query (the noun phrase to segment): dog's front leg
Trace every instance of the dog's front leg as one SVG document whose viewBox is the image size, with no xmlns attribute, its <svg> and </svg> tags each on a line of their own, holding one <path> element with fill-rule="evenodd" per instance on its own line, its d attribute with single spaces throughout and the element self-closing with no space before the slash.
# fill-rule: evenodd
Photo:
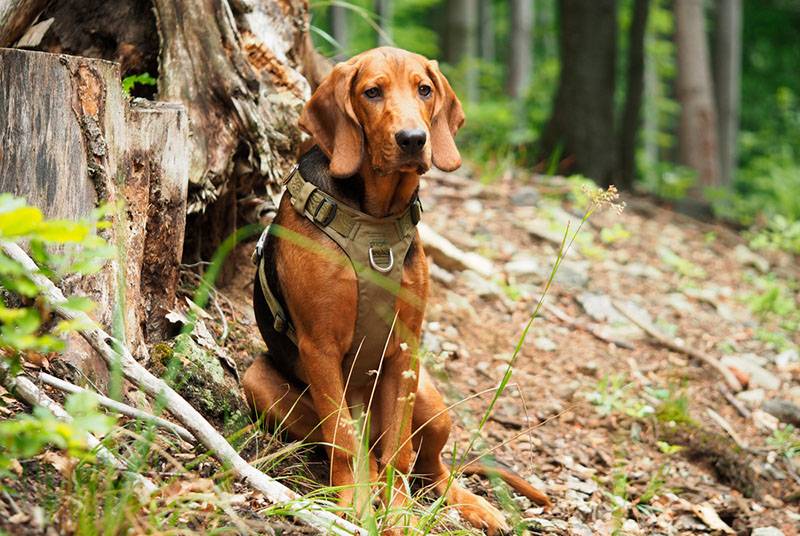
<svg viewBox="0 0 800 536">
<path fill-rule="evenodd" d="M 410 439 L 414 402 L 417 387 L 419 371 L 419 363 L 411 350 L 398 347 L 396 351 L 386 356 L 379 386 L 379 414 L 381 429 L 380 449 L 381 453 L 380 460 L 384 476 L 390 466 L 406 477 L 412 469 L 413 455 L 412 443 Z M 387 494 L 391 494 L 390 505 L 395 506 L 405 505 L 409 501 L 402 478 L 397 474 L 394 487 L 387 487 Z"/>
<path fill-rule="evenodd" d="M 331 356 L 330 349 L 336 346 L 301 340 L 299 347 L 301 363 L 308 377 L 309 388 L 316 411 L 320 419 L 320 427 L 330 461 L 330 482 L 332 486 L 339 487 L 339 506 L 343 508 L 354 506 L 355 484 L 353 466 L 353 457 L 356 451 L 357 443 L 352 417 L 344 396 L 344 382 L 341 356 Z"/>
</svg>

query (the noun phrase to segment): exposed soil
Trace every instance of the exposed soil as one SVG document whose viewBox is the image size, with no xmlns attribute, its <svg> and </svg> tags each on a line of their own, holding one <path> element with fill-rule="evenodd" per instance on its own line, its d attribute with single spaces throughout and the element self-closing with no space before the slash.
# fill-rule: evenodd
<svg viewBox="0 0 800 536">
<path fill-rule="evenodd" d="M 555 506 L 547 512 L 517 497 L 512 518 L 525 520 L 533 534 L 701 534 L 728 530 L 745 535 L 757 528 L 774 527 L 786 535 L 796 535 L 800 526 L 800 459 L 786 457 L 790 444 L 776 442 L 785 426 L 765 411 L 775 399 L 800 406 L 800 336 L 798 332 L 798 260 L 782 253 L 750 251 L 746 240 L 725 227 L 698 222 L 640 198 L 627 198 L 628 206 L 621 215 L 612 210 L 599 211 L 584 225 L 560 268 L 545 300 L 574 319 L 632 348 L 619 347 L 565 322 L 546 310 L 535 319 L 515 361 L 512 379 L 480 434 L 481 439 L 471 456 L 486 452 L 547 491 Z M 542 292 L 556 257 L 568 219 L 574 231 L 583 213 L 576 189 L 563 179 L 503 177 L 487 187 L 453 175 L 439 174 L 423 180 L 424 221 L 459 247 L 491 259 L 497 276 L 491 281 L 469 271 L 434 272 L 424 334 L 425 362 L 450 404 L 463 401 L 453 409 L 455 428 L 451 440 L 460 455 L 476 430 Z M 229 334 L 224 345 L 242 373 L 256 355 L 264 350 L 250 305 L 254 270 L 249 258 L 252 243 L 234 250 L 235 276 L 215 297 L 227 320 Z M 620 302 L 639 319 L 693 348 L 723 360 L 745 385 L 744 393 L 729 394 L 717 371 L 682 354 L 662 348 L 609 304 L 612 299 Z M 268 469 L 282 478 L 302 473 L 310 480 L 296 489 L 307 492 L 325 481 L 325 462 L 321 451 L 311 450 Z M 266 438 L 244 443 L 242 452 L 251 460 L 280 448 Z M 466 483 L 477 492 L 494 498 L 489 481 L 470 476 Z M 215 307 L 208 307 L 210 329 L 219 337 L 223 329 Z M 794 307 L 770 314 L 775 293 Z M 245 512 L 267 505 L 250 496 L 238 509 Z"/>
</svg>

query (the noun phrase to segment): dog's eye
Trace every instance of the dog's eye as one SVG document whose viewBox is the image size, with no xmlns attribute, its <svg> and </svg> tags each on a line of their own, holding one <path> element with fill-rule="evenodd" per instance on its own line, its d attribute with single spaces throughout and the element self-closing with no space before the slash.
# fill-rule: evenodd
<svg viewBox="0 0 800 536">
<path fill-rule="evenodd" d="M 381 96 L 381 92 L 380 88 L 376 87 L 372 87 L 367 89 L 364 93 L 365 96 L 370 99 L 375 99 Z"/>
<path fill-rule="evenodd" d="M 429 97 L 432 92 L 432 88 L 428 85 L 423 84 L 418 87 L 418 91 L 421 97 Z"/>
</svg>

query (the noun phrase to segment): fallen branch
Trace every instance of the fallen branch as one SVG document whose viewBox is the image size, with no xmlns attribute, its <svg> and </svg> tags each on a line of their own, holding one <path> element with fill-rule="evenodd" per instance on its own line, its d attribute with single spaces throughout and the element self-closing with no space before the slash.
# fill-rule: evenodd
<svg viewBox="0 0 800 536">
<path fill-rule="evenodd" d="M 749 447 L 733 428 L 731 424 L 723 417 L 712 409 L 710 408 L 706 408 L 707 415 L 729 435 L 737 445 L 743 450 L 748 451 Z"/>
<path fill-rule="evenodd" d="M 296 518 L 328 534 L 367 534 L 363 530 L 334 514 L 325 510 L 316 502 L 304 499 L 288 488 L 246 462 L 218 431 L 190 404 L 167 384 L 140 365 L 126 348 L 93 322 L 85 313 L 68 309 L 63 306 L 66 299 L 60 289 L 40 273 L 34 261 L 16 244 L 0 241 L 0 246 L 7 255 L 22 265 L 39 290 L 53 306 L 56 314 L 64 319 L 77 321 L 81 325 L 91 326 L 79 332 L 106 361 L 110 367 L 119 367 L 125 377 L 134 383 L 151 396 L 162 401 L 167 409 L 209 450 L 226 466 L 253 488 L 264 494 L 265 498 L 274 503 L 285 503 L 288 512 Z"/>
<path fill-rule="evenodd" d="M 728 388 L 721 384 L 718 385 L 718 389 L 723 396 L 737 411 L 742 417 L 749 420 L 751 417 L 751 411 L 746 407 L 733 395 Z"/>
<path fill-rule="evenodd" d="M 571 327 L 586 331 L 599 340 L 613 344 L 621 348 L 630 349 L 635 349 L 634 345 L 627 341 L 608 336 L 591 324 L 572 317 L 558 307 L 543 301 L 542 307 L 549 313 L 558 319 Z"/>
<path fill-rule="evenodd" d="M 44 383 L 58 389 L 69 393 L 90 392 L 96 397 L 99 404 L 126 416 L 148 422 L 165 429 L 169 430 L 188 442 L 194 444 L 195 440 L 194 436 L 187 430 L 181 426 L 151 414 L 104 396 L 93 391 L 89 391 L 80 387 L 43 372 L 39 372 L 39 379 Z"/>
<path fill-rule="evenodd" d="M 648 322 L 642 321 L 629 311 L 622 303 L 617 300 L 613 300 L 612 303 L 617 310 L 656 341 L 663 346 L 674 351 L 681 353 L 705 363 L 713 368 L 721 375 L 723 379 L 733 392 L 737 392 L 742 390 L 741 384 L 732 372 L 727 368 L 721 364 L 719 360 L 714 357 L 694 349 L 688 347 L 682 342 L 671 338 L 661 332 Z"/>
<path fill-rule="evenodd" d="M 462 251 L 449 240 L 437 232 L 427 224 L 420 222 L 417 227 L 426 253 L 441 267 L 448 270 L 460 270 L 469 269 L 486 278 L 490 278 L 496 273 L 492 261 L 476 253 Z"/>
<path fill-rule="evenodd" d="M 71 422 L 72 418 L 63 407 L 44 393 L 26 376 L 22 374 L 15 376 L 11 374 L 9 365 L 6 360 L 0 358 L 0 374 L 3 386 L 21 400 L 33 407 L 40 406 L 46 408 L 57 418 L 66 422 Z M 87 433 L 85 439 L 87 446 L 96 452 L 96 456 L 104 463 L 117 469 L 131 476 L 134 480 L 136 486 L 148 497 L 157 490 L 157 486 L 149 479 L 136 472 L 130 471 L 126 463 L 120 460 L 104 446 L 100 442 L 94 435 Z"/>
</svg>

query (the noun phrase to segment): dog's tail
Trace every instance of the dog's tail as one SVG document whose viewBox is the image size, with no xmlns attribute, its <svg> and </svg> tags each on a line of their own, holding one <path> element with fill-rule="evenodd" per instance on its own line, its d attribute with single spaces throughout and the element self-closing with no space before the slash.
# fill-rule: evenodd
<svg viewBox="0 0 800 536">
<path fill-rule="evenodd" d="M 475 474 L 489 478 L 498 477 L 516 491 L 530 500 L 539 506 L 550 507 L 552 503 L 544 493 L 533 486 L 523 478 L 509 469 L 496 465 L 486 465 L 476 461 L 461 468 L 462 474 L 467 475 Z"/>
</svg>

